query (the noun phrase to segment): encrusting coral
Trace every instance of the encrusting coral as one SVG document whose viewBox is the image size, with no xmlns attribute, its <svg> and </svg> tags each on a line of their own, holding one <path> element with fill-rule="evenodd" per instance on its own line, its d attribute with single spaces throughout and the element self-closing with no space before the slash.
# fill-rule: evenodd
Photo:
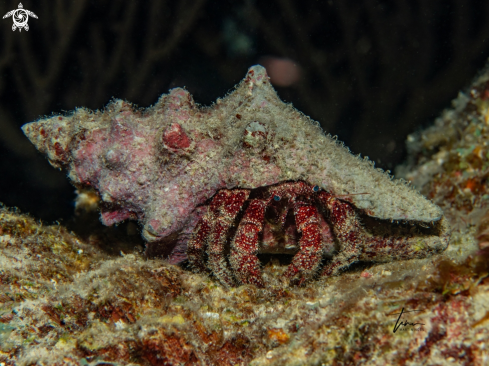
<svg viewBox="0 0 489 366">
<path fill-rule="evenodd" d="M 488 318 L 487 298 L 489 293 L 487 258 L 472 255 L 475 244 L 470 238 L 459 238 L 454 250 L 443 256 L 356 268 L 338 277 L 324 278 L 302 287 L 284 287 L 279 279 L 286 267 L 272 261 L 264 269 L 264 277 L 270 286 L 263 290 L 251 285 L 227 289 L 208 277 L 191 273 L 160 260 L 148 260 L 138 251 L 116 255 L 107 254 L 103 245 L 89 245 L 60 226 L 44 227 L 30 218 L 2 208 L 0 214 L 1 237 L 0 304 L 0 361 L 7 365 L 95 365 L 99 362 L 113 362 L 120 365 L 198 364 L 205 365 L 248 365 L 320 364 L 333 362 L 394 364 L 432 362 L 452 357 L 461 364 L 482 364 L 489 333 L 485 325 Z M 423 323 L 423 327 L 404 326 L 393 332 L 401 308 L 417 313 L 407 313 L 402 321 Z M 456 265 L 449 257 L 457 257 L 460 263 Z"/>
<path fill-rule="evenodd" d="M 459 93 L 458 97 L 452 102 L 453 108 L 443 112 L 432 127 L 409 136 L 407 145 L 410 153 L 409 163 L 401 168 L 399 172 L 412 182 L 426 195 L 435 201 L 443 208 L 445 213 L 457 227 L 463 227 L 481 222 L 481 218 L 487 210 L 489 195 L 487 180 L 489 175 L 489 65 L 474 81 L 468 90 Z"/>
<path fill-rule="evenodd" d="M 283 208 L 281 227 L 302 233 L 287 277 L 302 283 L 310 279 L 318 272 L 325 248 L 337 241 L 337 249 L 330 267 L 322 271 L 327 275 L 336 274 L 358 260 L 384 261 L 425 257 L 444 250 L 449 242 L 449 227 L 439 208 L 404 183 L 373 167 L 372 162 L 353 155 L 340 143 L 323 133 L 319 125 L 279 99 L 263 66 L 250 67 L 245 78 L 231 93 L 208 108 L 196 106 L 190 94 L 183 89 L 177 88 L 162 96 L 154 106 L 144 110 L 136 110 L 126 102 L 115 100 L 104 111 L 94 112 L 79 108 L 67 116 L 55 116 L 24 125 L 22 130 L 54 166 L 67 169 L 69 177 L 77 187 L 93 187 L 102 199 L 101 216 L 103 224 L 110 225 L 129 219 L 138 220 L 143 227 L 143 235 L 149 242 L 147 254 L 169 254 L 173 263 L 183 260 L 190 235 L 189 258 L 195 268 L 204 267 L 202 263 L 207 253 L 210 270 L 226 285 L 253 283 L 263 287 L 257 255 L 260 251 L 259 238 L 262 232 L 271 231 L 264 225 L 266 211 L 274 200 L 283 198 L 289 202 Z M 230 244 L 233 272 L 229 269 L 226 253 Z M 361 215 L 379 220 L 368 227 L 368 219 L 361 223 Z M 290 209 L 295 219 L 287 226 L 287 213 Z M 233 241 L 232 228 L 241 222 Z M 327 223 L 321 226 L 320 216 L 323 212 Z M 203 205 L 210 199 L 209 210 Z M 399 221 L 410 225 L 397 225 Z"/>
<path fill-rule="evenodd" d="M 116 244 L 107 237 L 93 246 L 60 226 L 44 226 L 25 216 L 4 208 L 0 209 L 0 361 L 6 365 L 95 365 L 99 363 L 126 365 L 196 364 L 205 365 L 261 365 L 394 364 L 486 365 L 489 358 L 489 255 L 487 248 L 485 208 L 486 180 L 482 178 L 476 186 L 467 183 L 470 178 L 485 176 L 485 156 L 475 148 L 486 146 L 485 80 L 489 80 L 487 71 L 477 79 L 468 93 L 460 94 L 453 110 L 445 111 L 435 126 L 410 137 L 411 163 L 405 177 L 414 180 L 420 189 L 442 207 L 454 228 L 450 244 L 445 251 L 432 257 L 380 264 L 358 264 L 338 277 L 322 277 L 301 287 L 283 285 L 280 279 L 287 267 L 273 260 L 264 265 L 263 276 L 269 286 L 263 289 L 248 285 L 227 289 L 212 278 L 184 270 L 160 259 L 146 259 L 139 250 L 116 253 L 106 250 Z M 448 126 L 453 126 L 454 132 L 449 139 L 427 137 L 441 137 Z M 477 145 L 469 154 L 463 154 L 470 143 Z"/>
</svg>

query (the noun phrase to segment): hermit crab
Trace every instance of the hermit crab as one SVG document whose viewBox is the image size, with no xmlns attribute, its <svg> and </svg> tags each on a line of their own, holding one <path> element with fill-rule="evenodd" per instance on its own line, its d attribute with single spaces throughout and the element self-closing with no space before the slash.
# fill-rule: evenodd
<svg viewBox="0 0 489 366">
<path fill-rule="evenodd" d="M 355 261 L 385 261 L 427 257 L 444 250 L 449 243 L 450 230 L 441 209 L 405 183 L 374 167 L 372 162 L 354 155 L 334 138 L 324 133 L 318 124 L 278 98 L 263 67 L 253 66 L 235 90 L 209 107 L 197 106 L 186 89 L 177 88 L 162 96 L 154 106 L 141 111 L 125 101 L 114 100 L 102 111 L 91 111 L 81 108 L 68 115 L 50 117 L 22 126 L 26 135 L 55 167 L 64 168 L 75 187 L 95 189 L 101 199 L 101 221 L 107 225 L 130 219 L 139 221 L 147 243 L 146 254 L 150 256 L 163 255 L 175 264 L 188 258 L 193 269 L 212 272 L 224 285 L 254 284 L 265 287 L 257 254 L 266 251 L 285 252 L 293 256 L 285 275 L 294 283 L 302 284 L 318 275 L 337 275 Z"/>
<path fill-rule="evenodd" d="M 337 255 L 326 265 L 322 268 L 322 275 L 335 275 L 355 261 L 371 261 L 384 262 L 396 259 L 407 259 L 423 257 L 439 252 L 446 248 L 446 238 L 440 239 L 421 234 L 419 229 L 408 231 L 394 235 L 392 229 L 389 235 L 375 235 L 368 231 L 361 222 L 354 206 L 315 186 L 300 181 L 280 183 L 269 187 L 262 191 L 261 196 L 249 200 L 250 190 L 237 189 L 231 190 L 224 189 L 219 191 L 212 200 L 206 213 L 198 224 L 188 244 L 187 256 L 194 267 L 202 272 L 207 269 L 204 260 L 207 246 L 208 266 L 220 281 L 230 286 L 241 284 L 253 284 L 259 287 L 264 287 L 258 256 L 264 229 L 269 224 L 265 218 L 267 210 L 272 212 L 280 229 L 284 233 L 289 211 L 293 213 L 294 223 L 290 224 L 300 235 L 295 255 L 283 276 L 294 282 L 300 284 L 310 279 L 317 273 L 327 247 L 337 241 L 338 245 Z M 232 228 L 237 220 L 239 224 L 231 242 L 229 260 L 232 269 L 229 268 L 226 253 L 229 249 L 226 245 Z M 446 221 L 433 232 L 447 232 Z M 283 204 L 277 205 L 281 201 L 287 201 Z M 416 230 L 418 235 L 411 235 Z M 326 223 L 322 212 L 328 220 Z"/>
</svg>

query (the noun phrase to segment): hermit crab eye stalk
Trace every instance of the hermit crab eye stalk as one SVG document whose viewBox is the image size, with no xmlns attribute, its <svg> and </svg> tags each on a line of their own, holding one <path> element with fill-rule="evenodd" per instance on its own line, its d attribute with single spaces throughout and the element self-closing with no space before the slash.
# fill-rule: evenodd
<svg viewBox="0 0 489 366">
<path fill-rule="evenodd" d="M 274 195 L 273 199 L 276 201 L 280 201 L 281 197 L 277 195 Z"/>
<path fill-rule="evenodd" d="M 319 190 L 319 186 L 317 185 L 313 187 L 313 191 L 316 192 L 320 191 Z"/>
</svg>

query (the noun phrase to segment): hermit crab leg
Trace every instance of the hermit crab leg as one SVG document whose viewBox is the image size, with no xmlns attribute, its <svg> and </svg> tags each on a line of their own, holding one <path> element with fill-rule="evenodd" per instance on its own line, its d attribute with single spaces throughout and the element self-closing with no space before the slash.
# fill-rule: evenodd
<svg viewBox="0 0 489 366">
<path fill-rule="evenodd" d="M 285 273 L 285 276 L 289 278 L 299 277 L 299 285 L 312 277 L 316 272 L 321 262 L 325 244 L 323 242 L 319 225 L 319 219 L 316 207 L 312 204 L 301 202 L 294 202 L 294 213 L 297 229 L 302 235 L 299 243 L 300 247 L 300 251 L 295 255 L 291 263 Z"/>
<path fill-rule="evenodd" d="M 214 219 L 214 223 L 211 229 L 211 232 L 208 238 L 208 248 L 207 252 L 209 257 L 208 264 L 210 270 L 220 281 L 228 286 L 234 286 L 236 285 L 227 263 L 225 255 L 226 242 L 228 237 L 228 233 L 235 220 L 236 216 L 241 210 L 250 193 L 249 190 L 238 189 L 234 190 L 224 190 L 219 202 L 218 213 Z"/>
<path fill-rule="evenodd" d="M 424 258 L 432 254 L 436 254 L 447 247 L 449 239 L 449 227 L 444 218 L 439 224 L 441 232 L 439 237 L 432 237 L 421 239 L 417 236 L 411 237 L 407 236 L 386 238 L 381 236 L 370 235 L 366 233 L 353 208 L 350 204 L 340 201 L 330 194 L 324 191 L 319 193 L 318 197 L 319 201 L 323 203 L 330 212 L 330 220 L 336 236 L 340 245 L 339 254 L 334 258 L 333 262 L 327 265 L 323 268 L 322 275 L 336 275 L 345 269 L 352 263 L 359 260 L 364 260 L 382 262 L 394 260 L 417 258 Z"/>
<path fill-rule="evenodd" d="M 318 195 L 318 199 L 329 211 L 330 220 L 332 227 L 340 246 L 338 255 L 334 258 L 333 262 L 325 266 L 322 271 L 322 275 L 336 275 L 346 268 L 352 263 L 358 260 L 364 245 L 365 237 L 362 226 L 353 208 L 348 204 L 337 199 L 332 195 L 322 190 Z"/>
<path fill-rule="evenodd" d="M 365 238 L 365 245 L 360 260 L 383 262 L 395 260 L 403 260 L 415 258 L 423 258 L 438 253 L 442 250 L 445 250 L 448 245 L 450 236 L 450 228 L 447 220 L 444 216 L 440 221 L 436 223 L 440 232 L 439 236 L 431 236 L 420 239 L 418 236 L 410 237 L 386 238 L 373 236 Z"/>
<path fill-rule="evenodd" d="M 215 216 L 213 211 L 209 207 L 207 212 L 204 215 L 199 221 L 192 235 L 187 244 L 187 257 L 192 268 L 199 272 L 203 273 L 207 271 L 204 263 L 204 253 L 205 247 L 207 243 L 209 234 L 211 230 Z"/>
<path fill-rule="evenodd" d="M 243 216 L 231 245 L 231 251 L 230 262 L 240 283 L 245 284 L 253 284 L 259 287 L 264 287 L 259 260 L 257 256 L 259 248 L 258 239 L 263 227 L 265 212 L 270 200 L 253 199 L 250 203 Z"/>
<path fill-rule="evenodd" d="M 227 233 L 235 217 L 241 209 L 249 194 L 249 190 L 220 190 L 212 200 L 208 207 L 207 211 L 199 221 L 187 245 L 187 256 L 191 266 L 201 272 L 206 272 L 206 267 L 204 263 L 205 249 L 212 240 L 216 239 L 221 241 L 225 239 Z M 213 258 L 219 257 L 219 248 L 215 247 L 209 250 L 213 252 Z M 230 278 L 226 283 L 234 283 Z M 219 263 L 223 262 L 222 254 L 221 257 Z M 218 272 L 214 272 L 220 278 Z M 219 242 L 217 246 L 223 243 Z M 226 272 L 226 267 L 223 271 Z"/>
</svg>

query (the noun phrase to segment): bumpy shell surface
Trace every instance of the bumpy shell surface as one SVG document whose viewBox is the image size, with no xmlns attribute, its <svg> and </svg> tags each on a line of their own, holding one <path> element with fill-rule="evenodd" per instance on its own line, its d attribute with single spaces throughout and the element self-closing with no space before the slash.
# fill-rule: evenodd
<svg viewBox="0 0 489 366">
<path fill-rule="evenodd" d="M 367 160 L 353 155 L 340 143 L 323 132 L 319 124 L 279 99 L 263 67 L 253 66 L 236 89 L 210 107 L 197 107 L 188 91 L 179 88 L 172 89 L 169 94 L 161 96 L 155 105 L 144 110 L 135 110 L 129 103 L 115 99 L 102 111 L 90 111 L 81 107 L 68 116 L 55 116 L 24 125 L 22 130 L 38 150 L 46 154 L 53 166 L 66 168 L 74 185 L 90 186 L 98 191 L 104 203 L 101 216 L 104 224 L 109 225 L 129 218 L 136 219 L 144 225 L 143 235 L 150 242 L 184 231 L 190 231 L 201 213 L 197 208 L 219 189 L 236 187 L 255 188 L 289 180 L 304 180 L 337 195 L 359 194 L 342 197 L 369 215 L 381 219 L 429 222 L 442 218 L 442 210 L 402 182 L 394 180 Z"/>
</svg>

